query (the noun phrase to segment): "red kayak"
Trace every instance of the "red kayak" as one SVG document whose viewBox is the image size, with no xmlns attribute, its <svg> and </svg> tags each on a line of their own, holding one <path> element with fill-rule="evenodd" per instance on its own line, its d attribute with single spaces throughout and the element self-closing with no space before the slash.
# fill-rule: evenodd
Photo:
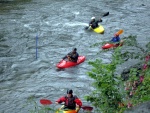
<svg viewBox="0 0 150 113">
<path fill-rule="evenodd" d="M 56 67 L 61 68 L 67 68 L 75 66 L 85 61 L 85 56 L 79 56 L 78 59 L 77 63 L 75 62 L 68 61 L 64 60 L 60 61 L 56 66 Z"/>
<path fill-rule="evenodd" d="M 116 47 L 124 45 L 122 44 L 124 43 L 118 44 L 107 43 L 101 47 L 103 48 L 101 49 L 108 49 Z"/>
</svg>

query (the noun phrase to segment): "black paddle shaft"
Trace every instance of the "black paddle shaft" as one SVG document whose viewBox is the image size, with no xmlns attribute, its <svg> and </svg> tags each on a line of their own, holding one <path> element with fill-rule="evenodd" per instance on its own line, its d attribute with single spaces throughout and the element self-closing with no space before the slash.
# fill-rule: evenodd
<svg viewBox="0 0 150 113">
<path fill-rule="evenodd" d="M 108 12 L 104 14 L 103 17 L 110 15 L 109 14 L 109 12 Z"/>
</svg>

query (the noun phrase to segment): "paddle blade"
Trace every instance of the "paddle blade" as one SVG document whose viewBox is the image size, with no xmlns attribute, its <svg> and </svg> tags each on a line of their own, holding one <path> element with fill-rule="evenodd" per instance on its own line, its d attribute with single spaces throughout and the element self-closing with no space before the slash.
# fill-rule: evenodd
<svg viewBox="0 0 150 113">
<path fill-rule="evenodd" d="M 81 108 L 84 110 L 88 111 L 92 111 L 93 109 L 93 107 L 89 106 L 82 106 Z"/>
<path fill-rule="evenodd" d="M 123 32 L 122 28 L 121 30 L 120 30 L 115 34 L 119 35 L 123 33 Z"/>
<path fill-rule="evenodd" d="M 40 102 L 42 105 L 49 105 L 53 103 L 49 100 L 45 99 L 41 99 Z"/>
<path fill-rule="evenodd" d="M 107 12 L 102 16 L 105 17 L 103 16 L 108 16 L 109 14 L 109 12 Z"/>
</svg>

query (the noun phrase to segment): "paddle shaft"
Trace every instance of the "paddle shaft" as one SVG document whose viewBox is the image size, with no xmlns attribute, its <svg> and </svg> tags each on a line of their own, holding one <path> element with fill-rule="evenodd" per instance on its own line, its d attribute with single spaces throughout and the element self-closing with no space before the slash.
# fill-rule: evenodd
<svg viewBox="0 0 150 113">
<path fill-rule="evenodd" d="M 38 55 L 38 47 L 37 49 L 38 43 L 38 36 L 36 36 L 36 60 L 38 58 L 37 53 Z"/>
</svg>

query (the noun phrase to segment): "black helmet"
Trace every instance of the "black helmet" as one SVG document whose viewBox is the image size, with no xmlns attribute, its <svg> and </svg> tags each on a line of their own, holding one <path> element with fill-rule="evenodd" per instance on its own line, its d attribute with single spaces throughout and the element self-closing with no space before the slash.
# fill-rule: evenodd
<svg viewBox="0 0 150 113">
<path fill-rule="evenodd" d="M 77 48 L 73 48 L 73 51 L 77 51 Z"/>
<path fill-rule="evenodd" d="M 67 94 L 72 94 L 73 92 L 73 90 L 69 89 L 68 91 L 67 89 Z"/>
</svg>

